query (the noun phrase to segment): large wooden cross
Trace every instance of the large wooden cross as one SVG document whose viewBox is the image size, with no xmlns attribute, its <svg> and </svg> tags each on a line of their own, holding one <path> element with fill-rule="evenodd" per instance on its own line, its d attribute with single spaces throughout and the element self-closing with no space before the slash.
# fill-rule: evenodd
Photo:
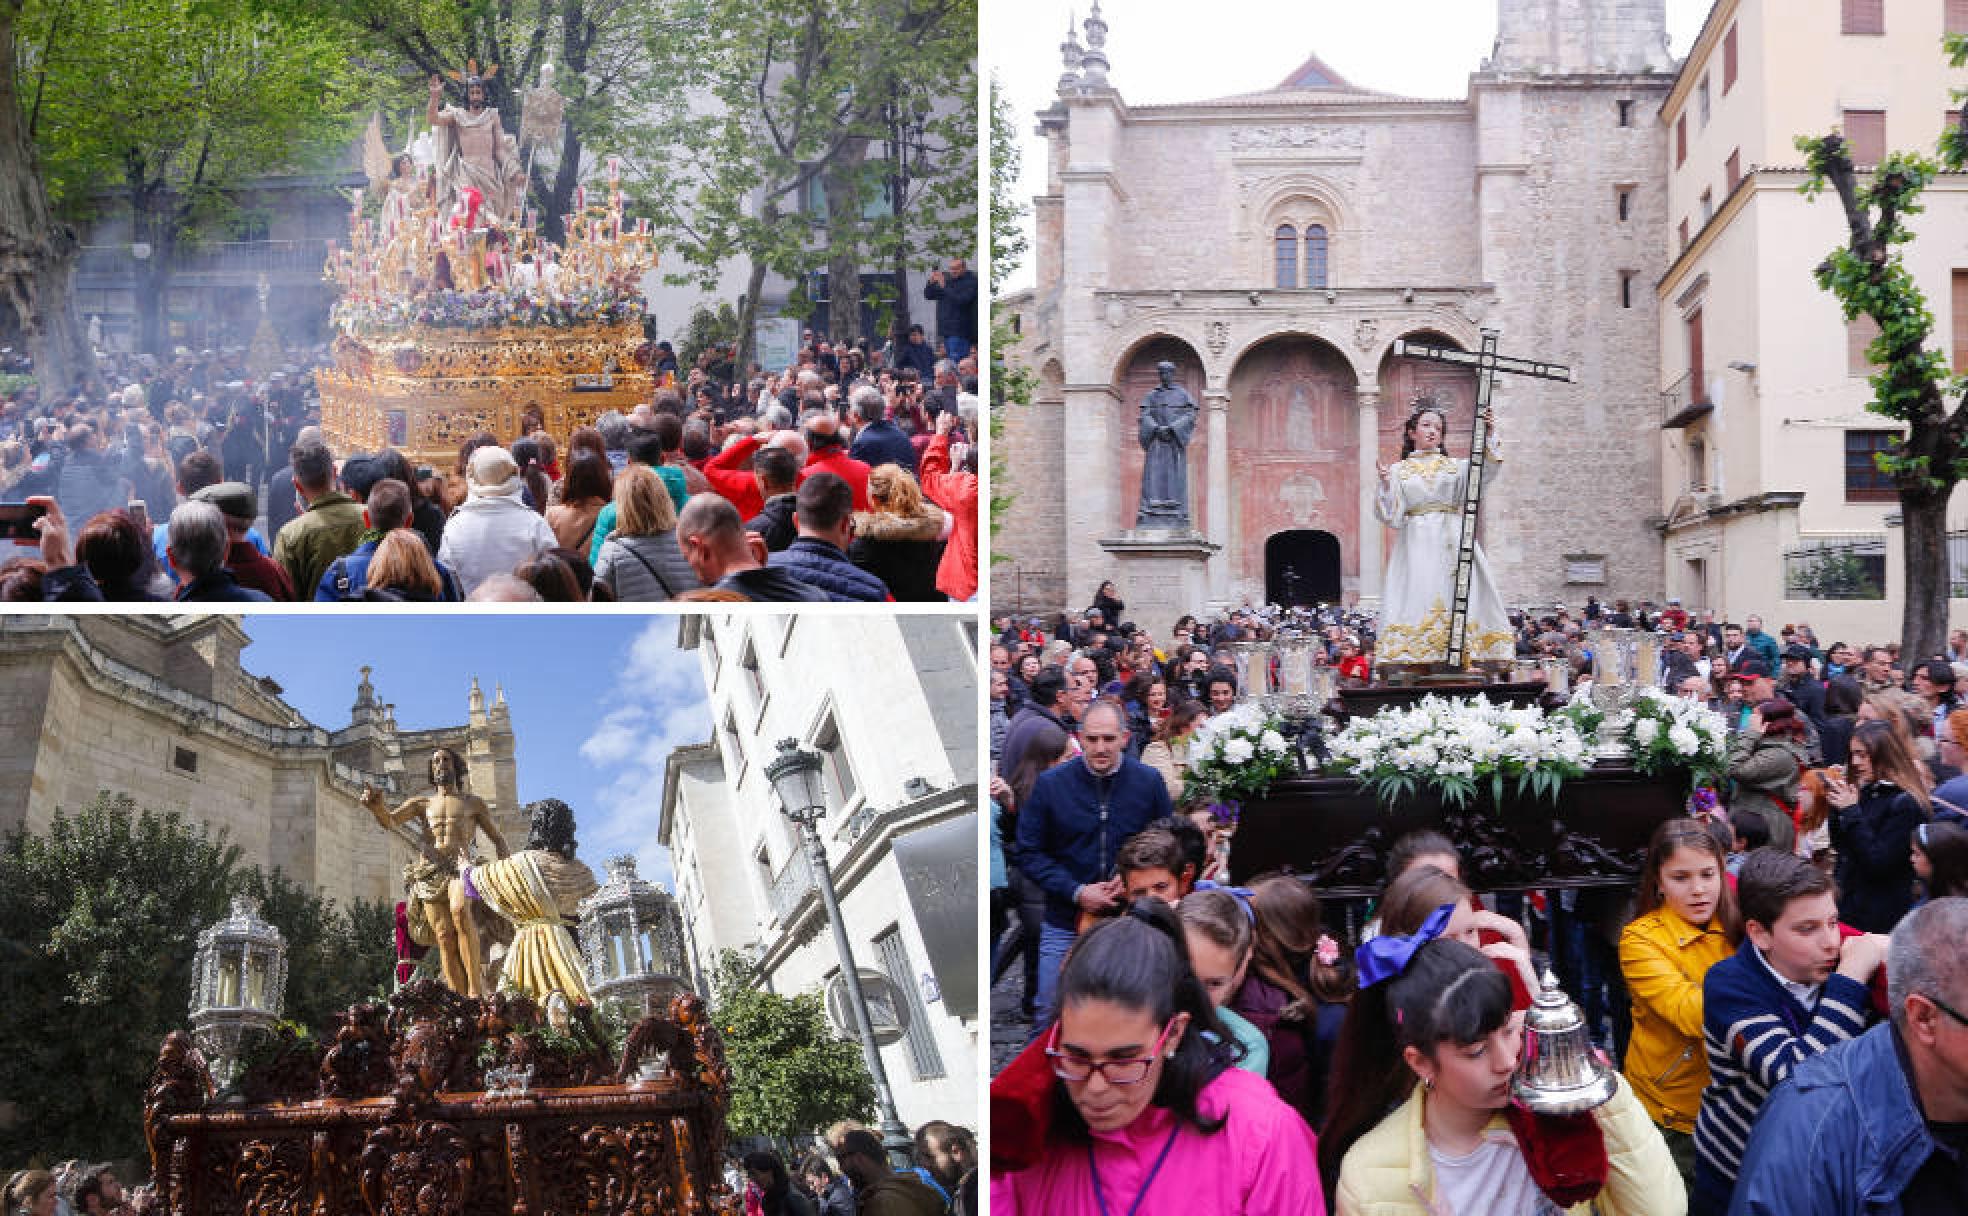
<svg viewBox="0 0 1968 1216">
<path fill-rule="evenodd" d="M 1479 507 L 1488 445 L 1488 415 L 1495 375 L 1500 372 L 1571 383 L 1576 379 L 1569 367 L 1538 361 L 1497 355 L 1497 330 L 1481 330 L 1481 350 L 1476 353 L 1397 340 L 1391 352 L 1396 356 L 1478 368 L 1475 423 L 1461 510 L 1454 593 L 1446 667 L 1460 671 L 1466 664 L 1466 639 Z"/>
</svg>

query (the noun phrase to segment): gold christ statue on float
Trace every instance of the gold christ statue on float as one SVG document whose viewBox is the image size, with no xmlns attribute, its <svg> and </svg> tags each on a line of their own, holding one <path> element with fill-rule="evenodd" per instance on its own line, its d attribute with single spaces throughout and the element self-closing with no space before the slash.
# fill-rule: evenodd
<svg viewBox="0 0 1968 1216">
<path fill-rule="evenodd" d="M 446 986 L 465 996 L 485 996 L 483 957 L 470 901 L 458 868 L 473 861 L 472 849 L 478 832 L 483 831 L 502 859 L 509 851 L 483 800 L 462 790 L 466 765 L 453 750 L 439 747 L 429 759 L 429 776 L 435 792 L 408 799 L 393 810 L 387 809 L 379 791 L 364 785 L 361 802 L 383 828 L 408 838 L 421 854 L 403 870 L 408 893 L 410 937 L 420 945 L 437 945 Z M 423 823 L 426 838 L 419 840 L 403 826 L 413 820 Z"/>
</svg>

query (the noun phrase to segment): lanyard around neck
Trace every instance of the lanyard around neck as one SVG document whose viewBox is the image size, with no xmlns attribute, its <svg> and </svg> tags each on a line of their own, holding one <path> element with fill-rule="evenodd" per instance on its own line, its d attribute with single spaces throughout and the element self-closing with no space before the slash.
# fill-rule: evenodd
<svg viewBox="0 0 1968 1216">
<path fill-rule="evenodd" d="M 1136 1216 L 1172 1149 L 1182 1127 L 1178 1118 L 1154 1163 L 1127 1211 L 1127 1216 Z M 1093 1142 L 1088 1140 L 1088 1158 L 1094 1193 L 1101 1216 L 1111 1216 L 1102 1191 Z"/>
</svg>

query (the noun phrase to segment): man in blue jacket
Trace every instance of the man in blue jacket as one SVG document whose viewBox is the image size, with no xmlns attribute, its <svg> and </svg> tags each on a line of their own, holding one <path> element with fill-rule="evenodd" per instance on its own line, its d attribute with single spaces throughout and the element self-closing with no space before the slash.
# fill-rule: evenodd
<svg viewBox="0 0 1968 1216">
<path fill-rule="evenodd" d="M 852 391 L 850 402 L 862 425 L 850 448 L 850 456 L 868 465 L 871 469 L 887 463 L 897 464 L 913 474 L 916 470 L 917 456 L 914 446 L 907 435 L 894 423 L 887 420 L 887 402 L 878 388 L 865 384 Z"/>
<path fill-rule="evenodd" d="M 852 536 L 853 490 L 843 478 L 827 471 L 810 474 L 796 491 L 794 520 L 799 534 L 788 548 L 768 555 L 767 567 L 784 570 L 838 602 L 882 602 L 889 598 L 887 587 L 878 577 L 851 563 L 844 550 Z"/>
<path fill-rule="evenodd" d="M 1968 977 L 1968 897 L 1935 899 L 1908 914 L 1893 930 L 1887 961 L 1891 1021 L 1803 1062 L 1769 1098 L 1751 1136 L 1730 1206 L 1729 1216 L 1829 1216 L 1856 1213 L 1908 1216 L 1961 1212 L 1968 1193 Z"/>
<path fill-rule="evenodd" d="M 1082 755 L 1041 774 L 1019 815 L 1017 834 L 1020 864 L 1046 894 L 1045 918 L 1041 928 L 1039 975 L 1034 1034 L 1044 1031 L 1056 1013 L 1056 993 L 1059 968 L 1076 938 L 1079 913 L 1105 914 L 1117 908 L 1124 894 L 1114 864 L 1121 843 L 1157 818 L 1173 813 L 1166 786 L 1157 772 L 1127 755 L 1129 733 L 1125 711 L 1117 702 L 1102 699 L 1086 709 L 1078 734 Z"/>
</svg>

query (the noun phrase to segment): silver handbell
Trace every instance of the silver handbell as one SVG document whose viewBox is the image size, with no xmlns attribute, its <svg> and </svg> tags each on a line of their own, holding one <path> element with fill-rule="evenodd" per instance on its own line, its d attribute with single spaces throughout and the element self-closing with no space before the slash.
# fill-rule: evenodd
<svg viewBox="0 0 1968 1216">
<path fill-rule="evenodd" d="M 1610 1101 L 1617 1089 L 1617 1075 L 1595 1052 L 1578 1006 L 1559 988 L 1555 975 L 1548 968 L 1542 978 L 1542 988 L 1526 1015 L 1526 1038 L 1522 1059 L 1511 1086 L 1512 1095 L 1528 1110 L 1536 1114 L 1567 1115 L 1590 1110 Z"/>
</svg>

